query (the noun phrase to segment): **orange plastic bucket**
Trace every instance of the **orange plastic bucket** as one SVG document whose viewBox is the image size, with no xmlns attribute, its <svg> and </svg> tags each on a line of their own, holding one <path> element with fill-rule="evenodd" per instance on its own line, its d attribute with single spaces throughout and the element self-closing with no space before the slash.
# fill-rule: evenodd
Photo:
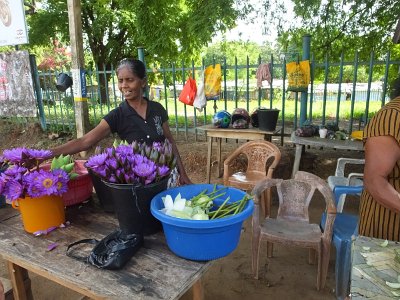
<svg viewBox="0 0 400 300">
<path fill-rule="evenodd" d="M 53 196 L 46 196 L 34 198 L 29 197 L 21 198 L 17 200 L 12 202 L 12 207 L 20 211 L 25 231 L 32 233 L 39 231 L 44 231 L 49 229 L 52 227 L 57 227 L 65 222 L 65 212 L 64 205 L 63 201 L 61 197 L 52 195 Z"/>
</svg>

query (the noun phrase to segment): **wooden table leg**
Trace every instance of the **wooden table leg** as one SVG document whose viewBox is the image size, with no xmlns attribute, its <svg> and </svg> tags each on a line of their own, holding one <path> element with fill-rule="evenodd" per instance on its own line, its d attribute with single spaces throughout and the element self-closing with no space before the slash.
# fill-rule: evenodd
<svg viewBox="0 0 400 300">
<path fill-rule="evenodd" d="M 294 178 L 295 175 L 299 169 L 299 166 L 301 158 L 303 145 L 300 144 L 296 144 L 295 157 L 291 178 Z"/>
<path fill-rule="evenodd" d="M 33 298 L 32 292 L 31 289 L 31 285 L 27 270 L 17 265 L 10 262 L 8 262 L 8 267 L 9 273 L 13 288 L 13 295 L 15 300 L 32 300 Z"/>
<path fill-rule="evenodd" d="M 198 279 L 193 285 L 191 289 L 192 289 L 192 294 L 193 298 L 191 299 L 196 300 L 203 300 L 204 298 L 204 293 L 201 279 Z"/>
<path fill-rule="evenodd" d="M 206 177 L 207 183 L 210 183 L 211 171 L 211 163 L 212 145 L 212 137 L 208 137 L 208 144 L 207 161 L 207 172 Z"/>
<path fill-rule="evenodd" d="M 270 142 L 272 141 L 272 135 L 268 134 L 265 134 L 264 136 L 264 140 Z"/>
<path fill-rule="evenodd" d="M 221 152 L 222 152 L 221 146 L 222 138 L 216 138 L 217 140 L 217 178 L 223 177 L 222 176 L 221 166 L 223 165 L 221 161 L 222 160 L 222 156 Z"/>
</svg>

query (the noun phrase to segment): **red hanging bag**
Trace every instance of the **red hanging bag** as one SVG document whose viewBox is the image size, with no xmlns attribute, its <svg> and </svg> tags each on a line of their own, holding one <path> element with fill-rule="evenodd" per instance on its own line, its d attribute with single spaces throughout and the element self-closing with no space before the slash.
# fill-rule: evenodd
<svg viewBox="0 0 400 300">
<path fill-rule="evenodd" d="M 189 77 L 184 86 L 182 91 L 179 96 L 179 100 L 187 105 L 193 106 L 193 103 L 197 92 L 197 88 L 195 79 Z"/>
</svg>

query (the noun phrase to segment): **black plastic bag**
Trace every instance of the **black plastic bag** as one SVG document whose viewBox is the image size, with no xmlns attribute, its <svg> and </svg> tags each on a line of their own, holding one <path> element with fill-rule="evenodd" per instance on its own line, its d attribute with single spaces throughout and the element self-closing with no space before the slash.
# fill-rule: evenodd
<svg viewBox="0 0 400 300">
<path fill-rule="evenodd" d="M 296 136 L 303 137 L 311 137 L 317 134 L 318 132 L 318 127 L 313 125 L 306 125 L 296 129 L 295 134 Z"/>
<path fill-rule="evenodd" d="M 142 234 L 125 234 L 120 230 L 116 230 L 99 241 L 95 239 L 83 239 L 68 245 L 66 254 L 68 256 L 93 265 L 99 268 L 115 270 L 121 269 L 142 246 L 144 239 Z M 94 247 L 88 256 L 79 256 L 73 253 L 73 248 L 72 247 L 82 243 L 89 244 L 94 244 Z"/>
</svg>

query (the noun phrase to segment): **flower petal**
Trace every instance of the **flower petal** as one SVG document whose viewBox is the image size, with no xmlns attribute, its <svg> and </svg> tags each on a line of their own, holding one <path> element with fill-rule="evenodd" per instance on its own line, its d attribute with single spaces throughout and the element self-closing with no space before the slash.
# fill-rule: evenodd
<svg viewBox="0 0 400 300">
<path fill-rule="evenodd" d="M 166 196 L 164 200 L 164 205 L 167 210 L 170 210 L 174 208 L 174 203 L 172 198 L 169 194 L 167 195 Z"/>
</svg>

